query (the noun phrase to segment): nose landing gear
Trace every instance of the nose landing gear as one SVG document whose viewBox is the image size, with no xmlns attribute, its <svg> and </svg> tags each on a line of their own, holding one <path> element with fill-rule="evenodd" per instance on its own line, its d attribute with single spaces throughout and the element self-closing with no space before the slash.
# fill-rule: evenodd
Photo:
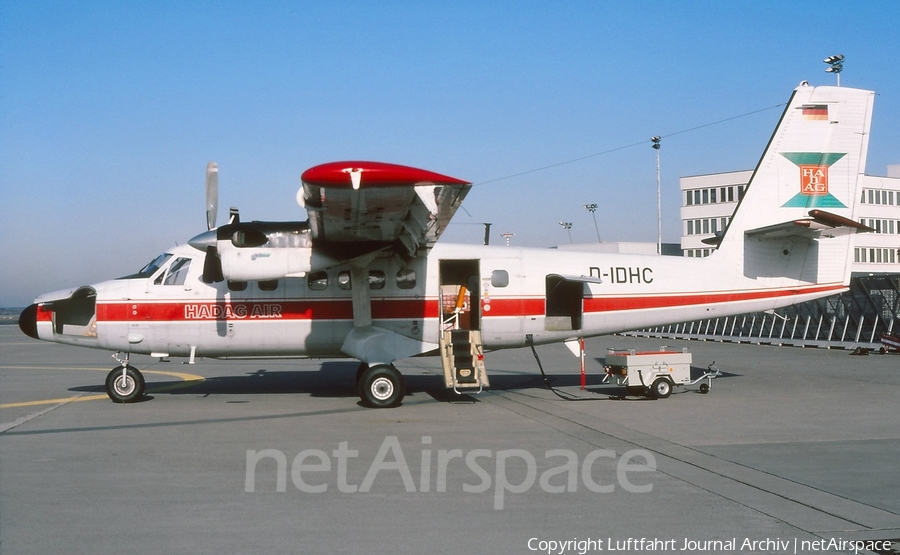
<svg viewBox="0 0 900 555">
<path fill-rule="evenodd" d="M 128 364 L 128 354 L 126 354 L 120 359 L 118 354 L 114 356 L 121 364 L 112 370 L 107 376 L 105 383 L 106 392 L 112 401 L 118 403 L 127 403 L 134 402 L 141 398 L 144 394 L 145 388 L 145 381 L 143 376 L 140 371 Z"/>
</svg>

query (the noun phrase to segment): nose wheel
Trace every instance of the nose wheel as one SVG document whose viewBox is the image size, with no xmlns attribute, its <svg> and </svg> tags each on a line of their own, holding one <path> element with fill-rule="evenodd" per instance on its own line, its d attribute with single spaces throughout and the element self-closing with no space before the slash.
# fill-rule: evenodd
<svg viewBox="0 0 900 555">
<path fill-rule="evenodd" d="M 105 382 L 106 392 L 112 401 L 118 403 L 128 403 L 133 402 L 139 399 L 143 396 L 145 389 L 145 381 L 143 376 L 139 370 L 127 364 L 114 368 L 108 375 Z"/>
</svg>

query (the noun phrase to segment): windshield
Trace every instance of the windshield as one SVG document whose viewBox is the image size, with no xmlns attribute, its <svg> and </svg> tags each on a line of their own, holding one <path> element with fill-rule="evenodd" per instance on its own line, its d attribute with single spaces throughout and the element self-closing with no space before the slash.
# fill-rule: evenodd
<svg viewBox="0 0 900 555">
<path fill-rule="evenodd" d="M 149 278 L 159 270 L 173 255 L 169 253 L 163 253 L 146 265 L 139 271 L 136 273 L 118 279 L 128 279 Z"/>
</svg>

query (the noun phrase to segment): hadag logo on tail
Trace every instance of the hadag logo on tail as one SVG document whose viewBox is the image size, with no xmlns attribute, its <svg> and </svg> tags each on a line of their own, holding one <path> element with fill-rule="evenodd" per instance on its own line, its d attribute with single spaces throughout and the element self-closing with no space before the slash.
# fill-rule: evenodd
<svg viewBox="0 0 900 555">
<path fill-rule="evenodd" d="M 845 153 L 790 152 L 780 154 L 800 168 L 800 191 L 781 207 L 796 208 L 846 208 L 848 207 L 829 192 L 829 167 L 847 154 Z"/>
</svg>

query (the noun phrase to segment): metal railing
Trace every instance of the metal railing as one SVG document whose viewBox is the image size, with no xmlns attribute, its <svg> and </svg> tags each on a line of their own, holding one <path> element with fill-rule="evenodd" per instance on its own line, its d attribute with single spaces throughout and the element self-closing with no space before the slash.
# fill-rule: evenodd
<svg viewBox="0 0 900 555">
<path fill-rule="evenodd" d="M 876 348 L 880 346 L 880 334 L 892 332 L 896 321 L 900 316 L 900 274 L 852 276 L 848 292 L 769 312 L 707 319 L 638 330 L 623 334 L 646 337 L 766 344 L 807 347 L 838 348 L 852 349 L 857 347 Z"/>
</svg>

